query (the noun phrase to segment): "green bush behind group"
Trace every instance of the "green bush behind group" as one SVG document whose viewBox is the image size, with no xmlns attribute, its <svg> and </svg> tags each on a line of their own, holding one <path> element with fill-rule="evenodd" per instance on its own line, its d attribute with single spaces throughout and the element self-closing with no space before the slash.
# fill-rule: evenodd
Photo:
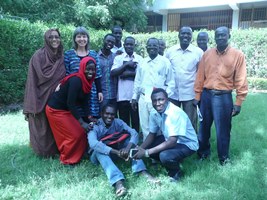
<svg viewBox="0 0 267 200">
<path fill-rule="evenodd" d="M 27 75 L 29 61 L 34 52 L 43 46 L 44 40 L 44 32 L 50 28 L 59 28 L 65 51 L 72 48 L 72 36 L 75 26 L 71 25 L 53 24 L 49 24 L 41 22 L 31 23 L 27 21 L 21 21 L 4 19 L 0 19 L 0 101 L 0 105 L 6 105 L 14 103 L 19 103 L 23 101 L 24 88 Z M 267 90 L 267 28 L 263 29 L 256 29 L 234 30 L 231 31 L 231 46 L 235 47 L 243 51 L 246 56 L 250 90 L 251 88 Z M 178 43 L 178 36 L 177 32 L 161 32 L 132 34 L 128 32 L 124 32 L 123 37 L 131 35 L 137 40 L 136 52 L 142 56 L 146 56 L 146 52 L 145 45 L 148 38 L 153 37 L 166 40 L 167 48 Z M 90 35 L 90 49 L 98 51 L 102 47 L 104 35 L 110 32 L 110 30 L 97 30 L 87 27 Z M 214 31 L 207 31 L 210 37 L 209 47 L 215 47 L 214 36 Z M 193 36 L 193 44 L 196 44 L 196 38 L 198 31 L 194 31 Z"/>
</svg>

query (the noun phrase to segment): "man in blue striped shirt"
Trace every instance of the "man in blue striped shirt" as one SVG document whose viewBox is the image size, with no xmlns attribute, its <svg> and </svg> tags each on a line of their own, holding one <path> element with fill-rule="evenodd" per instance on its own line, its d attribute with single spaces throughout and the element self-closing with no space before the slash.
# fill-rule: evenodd
<svg viewBox="0 0 267 200">
<path fill-rule="evenodd" d="M 110 34 L 106 34 L 103 40 L 103 45 L 102 49 L 98 52 L 99 61 L 99 65 L 102 71 L 101 84 L 103 96 L 104 98 L 100 105 L 102 109 L 102 107 L 107 104 L 112 104 L 116 105 L 117 101 L 116 96 L 117 98 L 117 77 L 111 76 L 111 68 L 113 64 L 114 59 L 116 55 L 117 54 L 110 52 L 113 47 L 115 43 L 115 37 L 114 35 L 109 33 Z"/>
</svg>

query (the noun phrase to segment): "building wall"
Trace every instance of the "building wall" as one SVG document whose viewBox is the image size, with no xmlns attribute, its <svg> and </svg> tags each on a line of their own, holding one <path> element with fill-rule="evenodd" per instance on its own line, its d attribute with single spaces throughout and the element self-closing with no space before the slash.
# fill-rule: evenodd
<svg viewBox="0 0 267 200">
<path fill-rule="evenodd" d="M 260 8 L 251 8 L 241 9 L 239 23 L 239 28 L 241 28 L 243 29 L 252 27 L 257 28 L 263 28 L 267 27 L 267 7 L 264 7 Z"/>
<path fill-rule="evenodd" d="M 190 8 L 189 1 L 182 4 L 177 1 L 169 0 L 167 1 L 154 1 L 157 3 L 154 7 L 154 11 L 163 16 L 162 21 L 162 31 L 178 31 L 181 26 L 189 26 L 196 30 L 205 28 L 206 29 L 215 29 L 220 26 L 226 26 L 233 29 L 240 28 L 246 28 L 253 27 L 258 28 L 267 27 L 267 1 L 256 0 L 252 1 L 246 0 L 235 1 L 235 3 L 230 3 L 228 4 L 224 1 L 217 1 L 215 7 L 215 1 L 206 1 L 206 3 L 213 3 L 213 6 L 204 6 L 197 8 L 195 2 Z M 159 25 L 152 30 L 150 24 L 150 31 L 159 31 Z"/>
</svg>

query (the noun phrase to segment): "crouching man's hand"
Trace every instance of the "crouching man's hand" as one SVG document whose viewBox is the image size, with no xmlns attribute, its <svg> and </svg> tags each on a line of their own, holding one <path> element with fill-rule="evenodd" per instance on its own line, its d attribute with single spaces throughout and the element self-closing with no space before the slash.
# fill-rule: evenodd
<svg viewBox="0 0 267 200">
<path fill-rule="evenodd" d="M 140 147 L 138 147 L 138 151 L 134 156 L 133 154 L 133 159 L 140 159 L 144 157 L 145 157 L 146 153 L 146 151 L 149 151 L 147 150 L 146 150 Z"/>
</svg>

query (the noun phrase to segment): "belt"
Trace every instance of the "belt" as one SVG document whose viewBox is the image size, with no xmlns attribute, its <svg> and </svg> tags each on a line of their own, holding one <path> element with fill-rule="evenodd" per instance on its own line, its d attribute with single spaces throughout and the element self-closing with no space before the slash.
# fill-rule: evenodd
<svg viewBox="0 0 267 200">
<path fill-rule="evenodd" d="M 221 90 L 209 89 L 205 88 L 206 91 L 214 95 L 220 95 L 232 93 L 232 90 Z"/>
</svg>

